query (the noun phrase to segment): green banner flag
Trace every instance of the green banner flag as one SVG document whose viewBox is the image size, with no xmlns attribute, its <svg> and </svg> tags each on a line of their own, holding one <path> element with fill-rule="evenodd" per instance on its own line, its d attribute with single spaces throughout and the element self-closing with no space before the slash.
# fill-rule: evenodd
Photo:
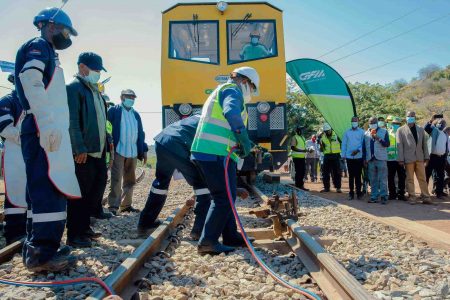
<svg viewBox="0 0 450 300">
<path fill-rule="evenodd" d="M 344 133 L 350 126 L 351 118 L 356 115 L 356 109 L 351 91 L 342 77 L 332 68 L 323 62 L 313 59 L 298 59 L 287 62 L 287 72 L 303 91 L 320 112 L 324 118 L 330 125 L 336 133 L 341 140 Z"/>
</svg>

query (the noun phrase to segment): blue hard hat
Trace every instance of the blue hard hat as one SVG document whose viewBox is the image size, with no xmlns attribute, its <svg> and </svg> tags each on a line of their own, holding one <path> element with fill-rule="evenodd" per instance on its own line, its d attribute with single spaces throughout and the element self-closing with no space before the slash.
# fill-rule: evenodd
<svg viewBox="0 0 450 300">
<path fill-rule="evenodd" d="M 62 25 L 68 28 L 73 36 L 77 36 L 78 35 L 77 31 L 73 28 L 71 20 L 69 16 L 62 10 L 56 7 L 50 7 L 52 8 L 47 8 L 38 13 L 34 18 L 33 23 L 36 27 L 41 22 L 48 22 L 56 24 Z"/>
</svg>

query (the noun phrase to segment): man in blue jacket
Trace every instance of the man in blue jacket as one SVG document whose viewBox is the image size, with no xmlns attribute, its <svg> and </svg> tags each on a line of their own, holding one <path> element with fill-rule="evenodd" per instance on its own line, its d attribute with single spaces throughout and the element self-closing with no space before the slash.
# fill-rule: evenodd
<svg viewBox="0 0 450 300">
<path fill-rule="evenodd" d="M 123 201 L 121 201 L 122 188 L 133 186 L 136 182 L 135 171 L 138 159 L 146 165 L 148 148 L 145 142 L 145 136 L 140 115 L 133 108 L 134 103 L 137 96 L 134 91 L 130 89 L 126 89 L 121 92 L 121 104 L 111 107 L 108 111 L 108 121 L 111 122 L 113 129 L 112 133 L 115 153 L 111 173 L 111 188 L 108 198 L 109 210 L 114 214 L 121 212 L 138 212 L 140 211 L 132 207 L 132 200 L 133 188 L 130 189 Z"/>
<path fill-rule="evenodd" d="M 66 221 L 66 203 L 68 198 L 80 198 L 81 194 L 75 172 L 69 133 L 69 111 L 63 71 L 56 50 L 64 50 L 72 44 L 70 37 L 77 34 L 68 15 L 61 9 L 55 7 L 44 9 L 35 16 L 33 23 L 41 33 L 40 37 L 33 38 L 21 46 L 16 55 L 15 68 L 16 89 L 22 107 L 24 111 L 24 117 L 21 127 L 21 148 L 26 167 L 27 183 L 27 202 L 29 212 L 27 216 L 27 236 L 23 249 L 23 259 L 27 269 L 33 272 L 50 271 L 60 271 L 69 267 L 76 262 L 76 257 L 68 255 L 67 248 L 59 248 Z"/>
</svg>

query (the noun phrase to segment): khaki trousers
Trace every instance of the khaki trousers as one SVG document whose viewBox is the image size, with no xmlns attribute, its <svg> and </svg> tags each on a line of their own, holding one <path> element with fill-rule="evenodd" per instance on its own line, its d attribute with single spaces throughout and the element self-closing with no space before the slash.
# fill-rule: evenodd
<svg viewBox="0 0 450 300">
<path fill-rule="evenodd" d="M 136 182 L 135 172 L 137 163 L 137 158 L 126 158 L 122 156 L 115 152 L 113 163 L 111 170 L 111 183 L 110 192 L 108 197 L 108 201 L 109 207 L 113 208 L 117 208 L 124 209 L 130 207 L 132 203 L 133 188 L 131 188 L 122 202 L 121 201 L 121 195 L 124 188 L 131 186 L 133 186 Z"/>
<path fill-rule="evenodd" d="M 421 191 L 421 195 L 426 197 L 430 197 L 426 180 L 425 166 L 423 161 L 418 161 L 414 162 L 405 164 L 406 172 L 406 185 L 407 191 L 410 197 L 415 197 L 415 193 L 414 174 L 416 175 L 419 186 Z"/>
</svg>

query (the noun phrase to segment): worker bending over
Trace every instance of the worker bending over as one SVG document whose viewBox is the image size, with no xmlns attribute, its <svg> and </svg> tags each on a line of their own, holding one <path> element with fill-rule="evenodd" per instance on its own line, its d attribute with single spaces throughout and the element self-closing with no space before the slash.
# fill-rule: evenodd
<svg viewBox="0 0 450 300">
<path fill-rule="evenodd" d="M 25 114 L 21 128 L 21 142 L 23 157 L 26 165 L 28 217 L 27 222 L 27 236 L 23 250 L 23 260 L 28 270 L 36 272 L 43 271 L 59 271 L 68 267 L 76 262 L 76 257 L 68 255 L 68 251 L 58 251 L 66 222 L 66 204 L 68 198 L 80 198 L 81 195 L 75 172 L 69 133 L 69 110 L 64 75 L 55 49 L 60 50 L 68 48 L 72 42 L 69 36 L 77 34 L 68 15 L 58 8 L 47 8 L 40 12 L 34 19 L 33 23 L 41 32 L 41 37 L 34 38 L 22 45 L 17 53 L 15 66 L 16 89 Z"/>
<path fill-rule="evenodd" d="M 0 135 L 4 141 L 3 174 L 5 185 L 4 219 L 5 223 L 4 230 L 4 235 L 7 244 L 10 244 L 26 235 L 26 212 L 27 208 L 26 197 L 26 177 L 25 166 L 20 146 L 20 119 L 22 112 L 22 108 L 19 102 L 16 91 L 14 89 L 11 93 L 5 96 L 0 99 Z M 8 78 L 9 81 L 14 84 L 14 75 L 10 74 Z"/>
<path fill-rule="evenodd" d="M 247 114 L 245 104 L 251 101 L 251 97 L 259 92 L 259 76 L 255 69 L 248 67 L 240 67 L 233 71 L 228 82 L 217 87 L 209 97 L 203 107 L 201 117 L 191 149 L 193 159 L 200 169 L 203 177 L 211 193 L 213 200 L 208 212 L 203 230 L 198 245 L 198 253 L 203 254 L 216 254 L 230 252 L 234 250 L 233 246 L 240 246 L 245 243 L 243 239 L 234 229 L 236 220 L 232 214 L 225 182 L 225 160 L 230 150 L 239 143 L 239 155 L 233 153 L 228 168 L 229 184 L 232 200 L 236 199 L 237 171 L 237 164 L 240 158 L 248 156 L 251 150 L 251 143 L 246 128 Z M 222 233 L 223 239 L 223 244 L 219 243 L 219 238 Z"/>
</svg>

